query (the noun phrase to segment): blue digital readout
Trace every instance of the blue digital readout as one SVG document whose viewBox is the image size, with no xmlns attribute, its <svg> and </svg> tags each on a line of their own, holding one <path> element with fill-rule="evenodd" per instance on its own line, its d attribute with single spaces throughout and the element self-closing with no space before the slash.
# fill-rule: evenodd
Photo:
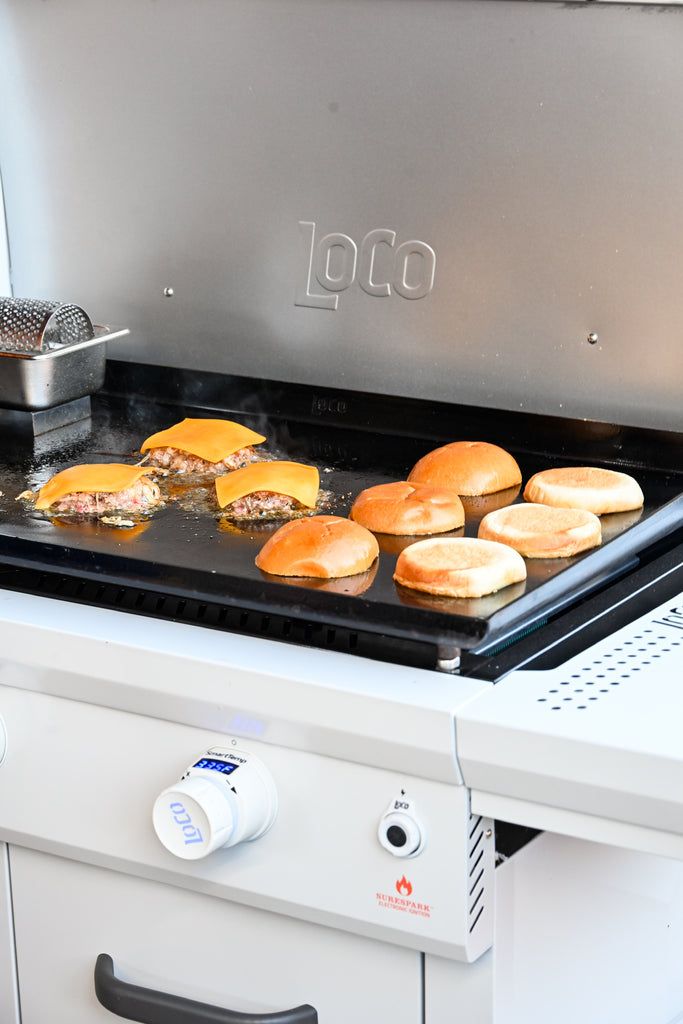
<svg viewBox="0 0 683 1024">
<path fill-rule="evenodd" d="M 193 765 L 194 768 L 204 769 L 216 771 L 227 775 L 231 774 L 239 766 L 235 764 L 226 762 L 225 761 L 206 758 L 203 758 Z"/>
</svg>

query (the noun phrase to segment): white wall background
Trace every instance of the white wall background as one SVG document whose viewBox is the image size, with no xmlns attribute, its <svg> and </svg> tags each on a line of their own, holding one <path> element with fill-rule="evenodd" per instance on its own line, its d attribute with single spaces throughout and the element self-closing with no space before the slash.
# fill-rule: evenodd
<svg viewBox="0 0 683 1024">
<path fill-rule="evenodd" d="M 0 178 L 0 295 L 7 295 L 11 294 L 9 267 L 9 254 L 7 240 L 2 188 L 2 182 Z"/>
</svg>

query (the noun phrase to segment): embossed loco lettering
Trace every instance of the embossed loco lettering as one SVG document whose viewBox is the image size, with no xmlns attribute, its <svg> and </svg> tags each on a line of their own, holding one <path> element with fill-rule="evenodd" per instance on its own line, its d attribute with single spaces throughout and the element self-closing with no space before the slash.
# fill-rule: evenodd
<svg viewBox="0 0 683 1024">
<path fill-rule="evenodd" d="M 388 297 L 395 293 L 404 298 L 413 300 L 423 298 L 430 293 L 434 285 L 436 258 L 434 250 L 425 242 L 414 240 L 404 242 L 395 249 L 396 232 L 389 229 L 374 229 L 367 233 L 358 247 L 350 236 L 337 232 L 328 233 L 316 243 L 316 222 L 300 221 L 298 226 L 302 245 L 302 274 L 296 290 L 295 305 L 321 309 L 337 310 L 339 302 L 339 293 L 346 290 L 356 281 L 367 295 L 377 297 Z M 394 251 L 390 280 L 375 280 L 375 267 L 377 249 L 381 244 Z"/>
</svg>

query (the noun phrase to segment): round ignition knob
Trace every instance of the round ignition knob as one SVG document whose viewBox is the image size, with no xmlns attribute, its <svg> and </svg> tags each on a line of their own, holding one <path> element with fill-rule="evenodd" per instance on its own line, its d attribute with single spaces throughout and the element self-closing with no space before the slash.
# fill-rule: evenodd
<svg viewBox="0 0 683 1024">
<path fill-rule="evenodd" d="M 378 837 L 382 846 L 396 857 L 410 857 L 421 851 L 424 844 L 424 834 L 419 822 L 409 813 L 401 811 L 392 811 L 381 819 L 378 832 Z"/>
<path fill-rule="evenodd" d="M 187 769 L 180 781 L 162 792 L 155 802 L 153 812 L 153 825 L 159 839 L 170 852 L 183 859 L 199 859 L 220 848 L 259 838 L 272 826 L 277 812 L 277 793 L 271 776 L 263 764 L 251 754 L 234 749 L 227 750 L 212 748 Z"/>
</svg>

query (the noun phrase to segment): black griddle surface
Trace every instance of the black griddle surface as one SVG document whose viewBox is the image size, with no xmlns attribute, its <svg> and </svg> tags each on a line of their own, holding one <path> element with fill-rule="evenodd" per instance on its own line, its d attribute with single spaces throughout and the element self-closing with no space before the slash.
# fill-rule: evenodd
<svg viewBox="0 0 683 1024">
<path fill-rule="evenodd" d="M 127 586 L 152 587 L 159 591 L 196 600 L 219 601 L 246 608 L 434 643 L 444 651 L 453 646 L 470 648 L 507 635 L 633 563 L 635 552 L 683 521 L 683 475 L 674 469 L 628 468 L 626 454 L 618 448 L 619 458 L 605 458 L 605 437 L 583 443 L 582 458 L 568 456 L 571 445 L 558 443 L 552 454 L 538 450 L 538 437 L 514 413 L 478 410 L 479 422 L 474 422 L 470 411 L 450 407 L 447 436 L 409 436 L 411 402 L 399 433 L 372 422 L 372 400 L 366 396 L 366 429 L 319 421 L 314 416 L 290 418 L 279 400 L 270 416 L 243 411 L 254 406 L 253 391 L 245 386 L 241 401 L 238 381 L 231 377 L 229 408 L 216 410 L 215 398 L 201 409 L 140 397 L 96 396 L 92 421 L 33 440 L 6 435 L 0 469 L 0 562 L 63 572 Z M 148 435 L 187 415 L 231 415 L 269 437 L 268 450 L 279 457 L 315 463 L 321 469 L 321 486 L 334 493 L 329 513 L 347 516 L 354 495 L 367 486 L 404 478 L 416 460 L 444 440 L 473 437 L 505 444 L 520 462 L 525 482 L 537 470 L 571 463 L 610 465 L 635 473 L 647 500 L 643 511 L 603 517 L 604 547 L 568 560 L 527 560 L 528 580 L 486 598 L 471 601 L 435 598 L 395 586 L 392 576 L 398 551 L 416 538 L 379 537 L 380 562 L 365 576 L 330 581 L 287 580 L 262 574 L 253 563 L 257 552 L 281 523 L 237 524 L 217 520 L 212 488 L 186 488 L 181 478 L 169 478 L 163 485 L 171 500 L 148 521 L 132 530 L 67 519 L 51 520 L 14 499 L 24 489 L 36 490 L 53 474 L 71 464 L 92 461 L 135 461 L 138 445 Z M 495 503 L 494 499 L 466 499 L 466 535 L 475 536 L 480 518 Z"/>
</svg>

